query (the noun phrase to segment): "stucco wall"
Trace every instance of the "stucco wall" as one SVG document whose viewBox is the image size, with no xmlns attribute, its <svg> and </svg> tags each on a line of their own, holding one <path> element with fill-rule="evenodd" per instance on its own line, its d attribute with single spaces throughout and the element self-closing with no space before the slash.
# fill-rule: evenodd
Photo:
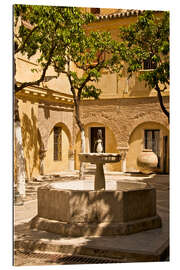
<svg viewBox="0 0 180 270">
<path fill-rule="evenodd" d="M 40 153 L 41 149 L 45 149 L 44 169 L 44 173 L 56 172 L 68 169 L 68 152 L 73 146 L 74 142 L 73 138 L 74 126 L 73 110 L 73 106 L 61 103 L 56 103 L 39 100 L 38 102 L 30 98 L 29 100 L 21 98 L 19 101 L 19 109 L 20 119 L 22 130 L 23 145 L 24 153 L 26 161 L 26 170 L 27 180 L 40 174 Z M 58 124 L 62 127 L 62 146 L 63 150 L 62 161 L 54 162 L 53 159 L 53 138 L 52 133 L 53 127 Z"/>
<path fill-rule="evenodd" d="M 30 179 L 31 177 L 39 174 L 39 158 L 40 140 L 40 136 L 38 126 L 38 104 L 30 101 L 31 100 L 19 100 L 19 109 L 20 121 L 22 130 L 23 148 L 26 161 L 26 173 L 27 179 Z"/>
</svg>

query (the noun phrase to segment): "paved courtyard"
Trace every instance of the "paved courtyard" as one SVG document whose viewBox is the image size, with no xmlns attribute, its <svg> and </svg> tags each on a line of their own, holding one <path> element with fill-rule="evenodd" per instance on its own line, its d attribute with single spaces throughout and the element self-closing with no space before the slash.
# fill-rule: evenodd
<svg viewBox="0 0 180 270">
<path fill-rule="evenodd" d="M 31 198 L 21 206 L 14 206 L 14 222 L 15 226 L 14 233 L 15 252 L 14 261 L 14 265 L 36 265 L 59 264 L 75 264 L 79 262 L 79 264 L 88 263 L 88 258 L 90 263 L 125 262 L 152 261 L 161 261 L 168 260 L 169 234 L 169 175 L 155 175 L 145 176 L 136 174 L 132 175 L 128 174 L 124 175 L 116 173 L 106 173 L 106 179 L 123 179 L 144 181 L 149 183 L 156 188 L 157 194 L 157 211 L 162 220 L 162 227 L 157 229 L 142 232 L 130 235 L 109 237 L 102 236 L 100 237 L 86 237 L 66 238 L 59 235 L 42 231 L 31 230 L 28 223 L 37 213 L 37 200 L 31 200 Z M 71 176 L 67 177 L 67 179 L 62 175 L 64 181 L 70 180 Z M 90 179 L 94 176 L 90 175 L 85 178 Z M 92 260 L 94 257 L 94 262 Z"/>
</svg>

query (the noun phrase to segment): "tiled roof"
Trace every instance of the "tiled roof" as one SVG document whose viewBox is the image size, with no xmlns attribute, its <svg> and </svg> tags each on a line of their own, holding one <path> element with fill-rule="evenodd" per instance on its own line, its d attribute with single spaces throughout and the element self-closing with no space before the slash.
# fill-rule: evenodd
<svg viewBox="0 0 180 270">
<path fill-rule="evenodd" d="M 142 13 L 145 10 L 141 10 L 127 9 L 117 9 L 117 12 L 111 14 L 103 15 L 97 15 L 97 19 L 100 20 L 113 19 L 122 17 L 126 17 L 136 15 L 136 16 Z"/>
</svg>

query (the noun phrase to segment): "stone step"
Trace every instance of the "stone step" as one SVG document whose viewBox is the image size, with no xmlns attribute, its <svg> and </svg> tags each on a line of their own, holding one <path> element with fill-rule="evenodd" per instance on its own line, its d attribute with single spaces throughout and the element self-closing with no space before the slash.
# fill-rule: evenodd
<svg viewBox="0 0 180 270">
<path fill-rule="evenodd" d="M 31 190 L 29 191 L 33 190 L 37 190 L 38 186 L 28 185 L 26 185 L 26 190 Z"/>
<path fill-rule="evenodd" d="M 29 193 L 27 194 L 32 194 L 37 193 L 37 190 L 30 190 L 26 189 L 26 194 Z"/>
<path fill-rule="evenodd" d="M 45 181 L 39 181 L 33 180 L 35 181 L 31 181 L 26 184 L 29 185 L 38 186 L 43 185 L 41 184 Z"/>
<path fill-rule="evenodd" d="M 37 198 L 37 194 L 26 194 L 26 197 L 22 200 L 25 202 L 32 200 L 38 199 Z"/>
</svg>

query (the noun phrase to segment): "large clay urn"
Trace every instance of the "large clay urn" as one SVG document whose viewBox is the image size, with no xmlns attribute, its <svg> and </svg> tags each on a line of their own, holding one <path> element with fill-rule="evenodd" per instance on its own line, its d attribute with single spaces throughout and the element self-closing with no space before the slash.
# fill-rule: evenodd
<svg viewBox="0 0 180 270">
<path fill-rule="evenodd" d="M 138 155 L 137 160 L 137 164 L 139 171 L 145 174 L 149 174 L 154 172 L 156 170 L 158 163 L 158 158 L 156 154 L 150 149 L 145 149 Z"/>
</svg>

